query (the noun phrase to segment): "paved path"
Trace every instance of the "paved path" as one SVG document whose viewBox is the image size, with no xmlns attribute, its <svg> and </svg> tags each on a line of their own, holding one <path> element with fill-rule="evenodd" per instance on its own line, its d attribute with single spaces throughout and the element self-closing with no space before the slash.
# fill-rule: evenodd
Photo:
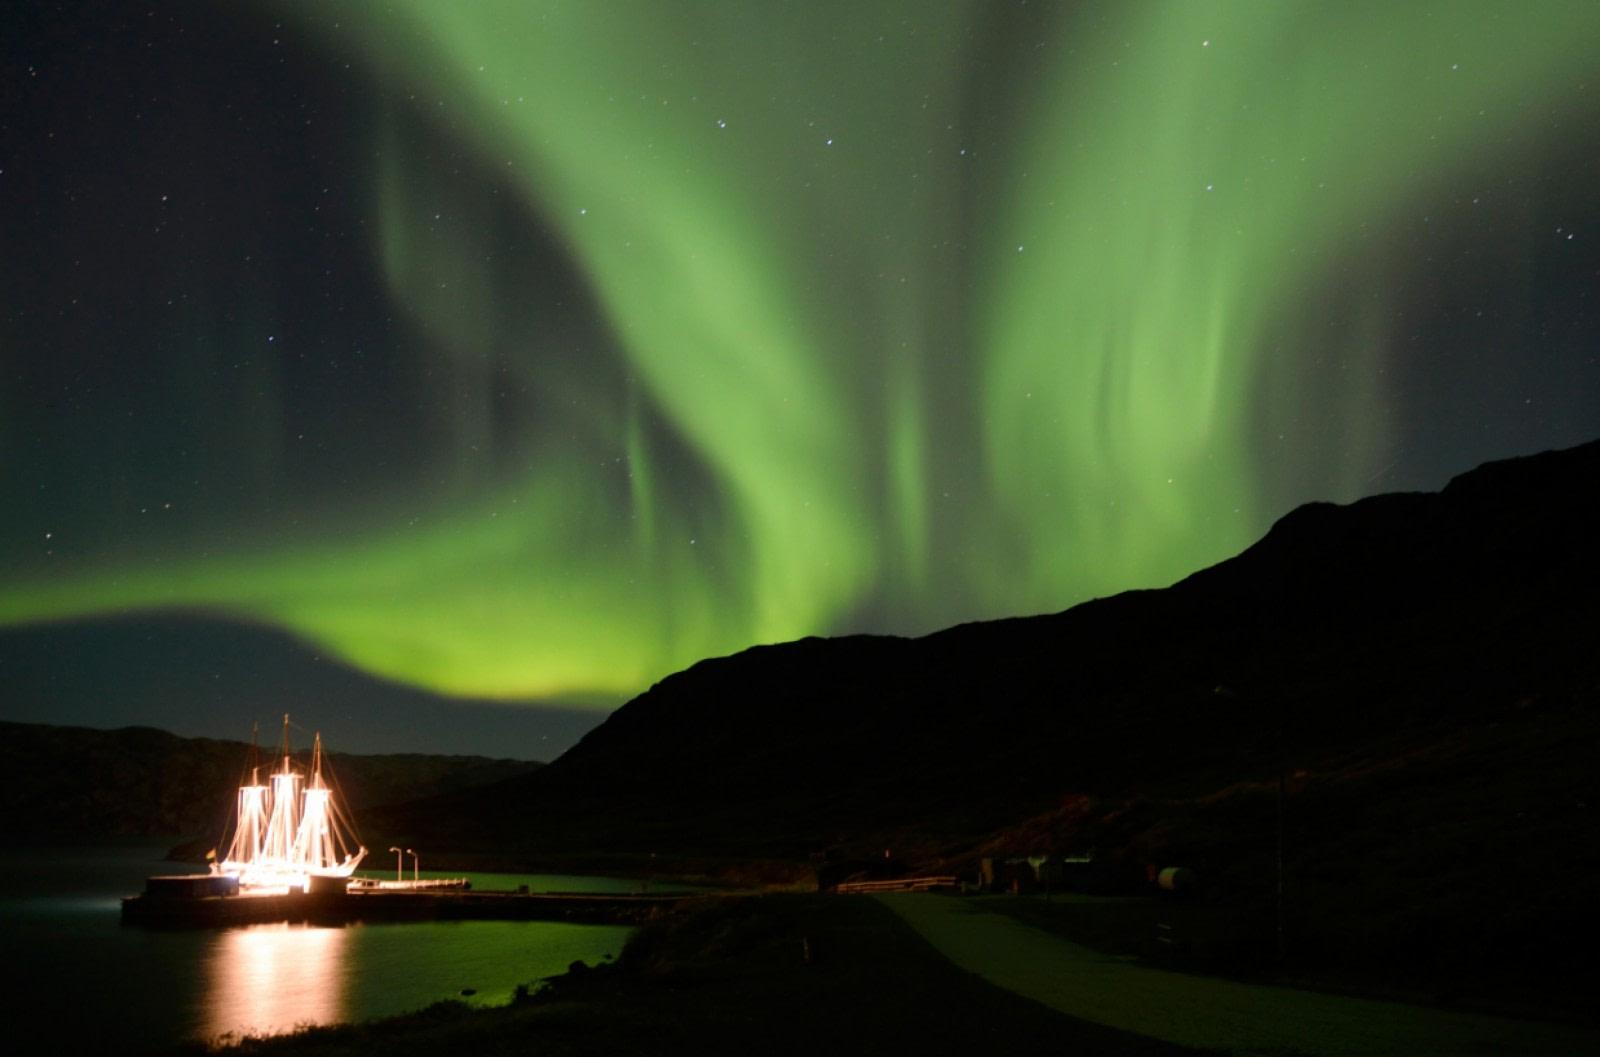
<svg viewBox="0 0 1600 1057">
<path fill-rule="evenodd" d="M 1445 1011 L 1396 1003 L 1244 983 L 1149 968 L 1087 949 L 963 899 L 927 894 L 877 895 L 954 963 L 991 982 L 1074 1017 L 1192 1047 L 1253 1055 L 1394 1055 L 1398 1057 L 1461 1055 L 1600 1055 L 1600 1032 L 1580 1028 Z"/>
</svg>

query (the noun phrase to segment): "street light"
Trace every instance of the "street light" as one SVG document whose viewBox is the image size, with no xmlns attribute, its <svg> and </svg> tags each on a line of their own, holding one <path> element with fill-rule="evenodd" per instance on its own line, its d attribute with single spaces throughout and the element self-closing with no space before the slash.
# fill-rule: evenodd
<svg viewBox="0 0 1600 1057">
<path fill-rule="evenodd" d="M 419 867 L 420 861 L 417 854 L 414 850 L 407 848 L 405 854 L 410 854 L 413 858 L 414 870 L 413 879 L 415 884 L 419 879 Z"/>
<path fill-rule="evenodd" d="M 403 879 L 402 866 L 402 849 L 397 846 L 391 846 L 389 851 L 396 853 L 397 857 L 397 874 L 396 878 L 398 884 Z"/>
</svg>

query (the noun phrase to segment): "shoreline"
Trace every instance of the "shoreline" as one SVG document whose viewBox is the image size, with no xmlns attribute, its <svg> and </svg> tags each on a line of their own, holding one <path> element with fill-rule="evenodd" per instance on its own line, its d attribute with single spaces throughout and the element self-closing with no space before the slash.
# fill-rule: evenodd
<svg viewBox="0 0 1600 1057">
<path fill-rule="evenodd" d="M 519 987 L 506 1005 L 471 1008 L 460 1002 L 444 1002 L 394 1018 L 309 1029 L 295 1034 L 243 1039 L 226 1048 L 213 1049 L 196 1042 L 167 1051 L 175 1057 L 210 1053 L 281 1056 L 533 1051 L 552 1057 L 600 1052 L 713 1055 L 921 1052 L 1056 1051 L 1065 1046 L 1112 1057 L 1175 1057 L 1192 1051 L 1074 1020 L 983 982 L 952 965 L 882 907 L 867 899 L 780 893 L 746 899 L 707 895 L 688 901 L 680 911 L 635 930 L 617 961 L 596 967 L 574 966 L 567 973 Z"/>
<path fill-rule="evenodd" d="M 618 960 L 599 966 L 575 965 L 564 974 L 518 987 L 506 1005 L 469 1008 L 458 1002 L 445 1002 L 401 1016 L 245 1041 L 220 1053 L 292 1057 L 376 1052 L 417 1053 L 472 1047 L 496 1051 L 522 1048 L 554 1056 L 598 1052 L 649 1052 L 662 1054 L 1005 1051 L 1013 1048 L 1060 1052 L 1071 1048 L 1106 1055 L 1194 1054 L 1199 1051 L 1052 1010 L 958 967 L 877 899 L 811 894 L 773 894 L 741 899 L 705 894 L 632 933 Z M 1529 1043 L 1564 1026 L 1585 1039 L 1594 1025 L 1528 1017 L 1526 1033 L 1515 1024 L 1501 1026 Z M 1423 1033 L 1459 1020 L 1417 1008 L 1414 1014 L 1396 1013 Z M 1440 1039 L 1447 1052 L 1459 1052 L 1454 1036 Z"/>
</svg>

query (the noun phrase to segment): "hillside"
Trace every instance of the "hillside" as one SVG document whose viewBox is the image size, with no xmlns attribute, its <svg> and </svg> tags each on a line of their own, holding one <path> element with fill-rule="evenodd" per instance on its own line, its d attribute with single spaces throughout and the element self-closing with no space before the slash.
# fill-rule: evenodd
<svg viewBox="0 0 1600 1057">
<path fill-rule="evenodd" d="M 979 855 L 1015 852 L 1089 853 L 1131 868 L 1178 861 L 1200 869 L 1218 899 L 1251 905 L 1271 896 L 1279 774 L 1284 778 L 1285 860 L 1306 942 L 1365 949 L 1421 938 L 1442 959 L 1466 944 L 1499 951 L 1547 949 L 1587 918 L 1600 790 L 1593 764 L 1600 733 L 1600 612 L 1593 482 L 1600 479 L 1600 442 L 1484 466 L 1454 479 L 1441 493 L 1381 495 L 1346 506 L 1315 504 L 1292 511 L 1246 552 L 1163 590 L 1132 592 L 1048 615 L 961 626 L 915 640 L 865 637 L 802 640 L 702 662 L 651 687 L 541 772 L 377 818 L 407 840 L 552 853 L 594 852 L 783 859 L 881 857 L 885 847 L 907 863 L 969 868 Z"/>
<path fill-rule="evenodd" d="M 216 840 L 227 821 L 248 751 L 244 742 L 186 738 L 143 726 L 106 730 L 0 722 L 0 767 L 9 778 L 0 793 L 0 832 L 15 840 L 79 841 L 112 838 L 143 838 Z M 415 754 L 353 755 L 330 753 L 329 769 L 360 821 L 364 809 L 493 783 L 534 771 L 538 763 L 469 756 L 436 756 Z"/>
<path fill-rule="evenodd" d="M 1455 479 L 1442 493 L 1382 495 L 1344 507 L 1317 503 L 1291 512 L 1251 549 L 1164 590 L 1128 592 L 1056 614 L 960 626 L 919 639 L 855 637 L 758 647 L 671 675 L 626 705 L 548 768 L 484 797 L 487 815 L 505 814 L 506 836 L 541 844 L 645 848 L 660 840 L 684 847 L 794 854 L 907 826 L 959 842 L 1053 804 L 1065 793 L 1143 794 L 1270 777 L 1280 759 L 1298 770 L 1355 752 L 1486 724 L 1554 723 L 1591 712 L 1600 669 L 1591 641 L 1597 610 L 1596 513 L 1588 494 L 1600 470 L 1600 442 L 1567 451 L 1490 464 Z M 514 815 L 493 811 L 491 798 L 519 806 Z"/>
</svg>

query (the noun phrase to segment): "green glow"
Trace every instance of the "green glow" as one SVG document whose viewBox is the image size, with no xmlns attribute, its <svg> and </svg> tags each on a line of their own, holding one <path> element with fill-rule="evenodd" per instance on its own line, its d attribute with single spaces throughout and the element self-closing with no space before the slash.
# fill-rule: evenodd
<svg viewBox="0 0 1600 1057">
<path fill-rule="evenodd" d="M 990 604 L 1048 607 L 1059 599 L 1172 580 L 1245 544 L 1277 510 L 1260 510 L 1246 435 L 1252 387 L 1269 352 L 1262 331 L 1315 293 L 1318 276 L 1372 226 L 1384 227 L 1421 194 L 1540 129 L 1526 118 L 1582 84 L 1586 53 L 1600 23 L 1596 8 L 1552 4 L 1524 12 L 1496 4 L 1184 4 L 1116 4 L 1057 60 L 1023 126 L 1053 133 L 1028 136 L 984 266 L 984 400 L 989 476 L 1030 575 L 995 585 Z M 1386 337 L 1367 322 L 1336 338 L 1355 365 L 1350 388 L 1360 395 L 1381 360 Z M 1347 485 L 1360 480 L 1381 437 L 1369 426 L 1329 440 L 1346 447 Z M 1372 276 L 1364 301 L 1382 307 L 1385 276 Z"/>
<path fill-rule="evenodd" d="M 1546 115 L 1582 105 L 1600 5 L 1443 2 L 1108 4 L 1043 27 L 1045 48 L 985 53 L 986 5 L 926 2 L 771 5 L 516 2 L 298 4 L 276 4 L 305 32 L 388 87 L 393 110 L 373 119 L 372 232 L 393 302 L 432 343 L 444 434 L 435 490 L 373 501 L 293 536 L 272 526 L 201 556 L 169 546 L 0 591 L 0 623 L 163 605 L 203 606 L 283 625 L 372 671 L 440 690 L 507 697 L 632 689 L 703 656 L 834 629 L 867 613 L 881 630 L 920 631 L 954 621 L 1065 607 L 1092 595 L 1166 583 L 1245 546 L 1293 500 L 1263 487 L 1252 448 L 1261 409 L 1312 400 L 1362 413 L 1386 397 L 1376 373 L 1389 345 L 1383 274 L 1367 279 L 1363 315 L 1313 349 L 1273 345 L 1364 238 L 1461 173 L 1489 172 L 1507 149 L 1539 149 Z M 509 289 L 494 250 L 503 192 L 553 231 L 585 276 L 618 350 L 562 359 L 537 288 Z M 491 349 L 511 349 L 518 378 L 550 415 L 504 469 L 493 466 Z M 407 138 L 418 125 L 461 140 L 501 185 L 464 191 Z M 1358 493 L 1384 437 L 1371 413 L 1338 439 L 1340 499 Z M 1340 391 L 1305 393 L 1274 358 L 1341 354 L 1355 366 Z"/>
</svg>

